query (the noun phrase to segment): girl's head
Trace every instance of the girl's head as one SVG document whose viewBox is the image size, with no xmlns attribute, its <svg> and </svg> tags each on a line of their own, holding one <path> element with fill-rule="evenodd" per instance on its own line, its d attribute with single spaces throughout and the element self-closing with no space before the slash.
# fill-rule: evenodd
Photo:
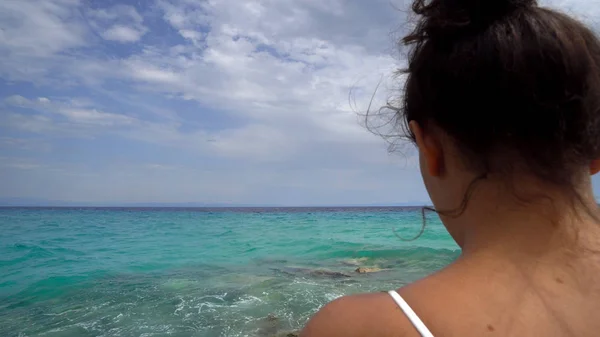
<svg viewBox="0 0 600 337">
<path fill-rule="evenodd" d="M 419 147 L 423 177 L 436 208 L 443 210 L 459 207 L 462 197 L 475 180 L 494 179 L 515 190 L 536 186 L 548 191 L 555 190 L 575 200 L 581 200 L 582 193 L 588 193 L 590 182 L 589 175 L 599 170 L 596 159 L 600 158 L 600 42 L 591 30 L 578 21 L 564 14 L 542 7 L 532 0 L 415 0 L 413 10 L 417 17 L 416 28 L 401 41 L 410 47 L 404 96 L 395 116 L 408 135 Z M 461 199 L 455 199 L 460 190 Z"/>
</svg>

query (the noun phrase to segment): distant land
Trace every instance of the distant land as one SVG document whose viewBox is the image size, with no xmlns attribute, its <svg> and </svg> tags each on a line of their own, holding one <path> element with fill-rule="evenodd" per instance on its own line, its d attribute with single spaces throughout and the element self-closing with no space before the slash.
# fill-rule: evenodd
<svg viewBox="0 0 600 337">
<path fill-rule="evenodd" d="M 0 207 L 116 207 L 133 208 L 137 207 L 144 208 L 214 208 L 243 208 L 250 207 L 265 208 L 288 207 L 398 207 L 421 206 L 427 204 L 422 202 L 396 203 L 352 204 L 348 205 L 338 204 L 332 204 L 314 205 L 310 204 L 302 205 L 255 204 L 202 203 L 193 202 L 183 203 L 159 203 L 153 202 L 143 203 L 85 202 L 63 201 L 31 198 L 0 198 Z"/>
</svg>

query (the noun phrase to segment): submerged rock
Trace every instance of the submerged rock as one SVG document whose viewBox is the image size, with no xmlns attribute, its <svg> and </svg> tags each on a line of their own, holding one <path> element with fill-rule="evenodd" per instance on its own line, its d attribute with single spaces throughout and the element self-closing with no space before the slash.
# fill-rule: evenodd
<svg viewBox="0 0 600 337">
<path fill-rule="evenodd" d="M 300 331 L 294 331 L 290 332 L 280 332 L 274 335 L 270 336 L 271 337 L 299 337 L 300 333 Z"/>
<path fill-rule="evenodd" d="M 303 274 L 315 277 L 324 277 L 336 279 L 337 278 L 349 278 L 352 276 L 345 273 L 333 271 L 322 269 L 299 268 L 293 267 L 288 267 L 281 270 L 277 270 L 289 274 Z M 276 270 L 278 269 L 273 269 Z"/>
<path fill-rule="evenodd" d="M 269 314 L 268 316 L 261 320 L 258 332 L 258 336 L 275 336 L 277 333 L 279 329 L 279 318 L 277 317 L 273 314 Z"/>
<path fill-rule="evenodd" d="M 333 278 L 347 278 L 352 277 L 349 275 L 344 273 L 332 271 L 324 270 L 313 270 L 309 272 L 310 275 L 315 276 L 321 276 Z"/>
<path fill-rule="evenodd" d="M 375 273 L 385 271 L 385 269 L 383 269 L 376 267 L 368 268 L 364 267 L 360 267 L 355 270 L 356 273 L 362 274 Z"/>
<path fill-rule="evenodd" d="M 279 331 L 280 325 L 280 319 L 274 314 L 270 314 L 261 320 L 261 327 L 258 332 L 258 336 L 275 337 L 299 337 L 299 331 Z"/>
</svg>

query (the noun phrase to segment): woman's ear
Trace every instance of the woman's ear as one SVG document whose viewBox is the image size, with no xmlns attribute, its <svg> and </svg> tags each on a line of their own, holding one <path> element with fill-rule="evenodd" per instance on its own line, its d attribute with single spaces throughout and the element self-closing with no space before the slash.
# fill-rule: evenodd
<svg viewBox="0 0 600 337">
<path fill-rule="evenodd" d="M 596 159 L 598 160 L 593 160 L 590 165 L 590 174 L 593 175 L 598 174 L 596 173 L 600 172 L 600 159 Z"/>
<path fill-rule="evenodd" d="M 444 170 L 444 159 L 441 144 L 437 139 L 430 134 L 427 134 L 423 128 L 415 121 L 411 121 L 409 124 L 411 131 L 414 135 L 420 154 L 424 160 L 426 167 L 422 168 L 430 175 L 436 177 L 441 176 Z"/>
</svg>

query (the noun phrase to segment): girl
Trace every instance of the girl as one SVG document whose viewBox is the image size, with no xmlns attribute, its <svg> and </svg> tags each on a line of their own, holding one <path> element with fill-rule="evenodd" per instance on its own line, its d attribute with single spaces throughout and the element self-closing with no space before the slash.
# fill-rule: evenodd
<svg viewBox="0 0 600 337">
<path fill-rule="evenodd" d="M 534 0 L 416 0 L 412 8 L 418 19 L 415 29 L 402 42 L 411 47 L 402 104 L 393 108 L 400 135 L 408 135 L 418 148 L 423 179 L 431 199 L 445 226 L 463 251 L 456 262 L 437 273 L 396 291 L 345 297 L 328 304 L 309 321 L 301 337 L 415 336 L 557 336 L 598 336 L 600 332 L 600 220 L 590 178 L 600 169 L 600 42 L 591 30 L 569 16 L 537 5 Z"/>
</svg>

